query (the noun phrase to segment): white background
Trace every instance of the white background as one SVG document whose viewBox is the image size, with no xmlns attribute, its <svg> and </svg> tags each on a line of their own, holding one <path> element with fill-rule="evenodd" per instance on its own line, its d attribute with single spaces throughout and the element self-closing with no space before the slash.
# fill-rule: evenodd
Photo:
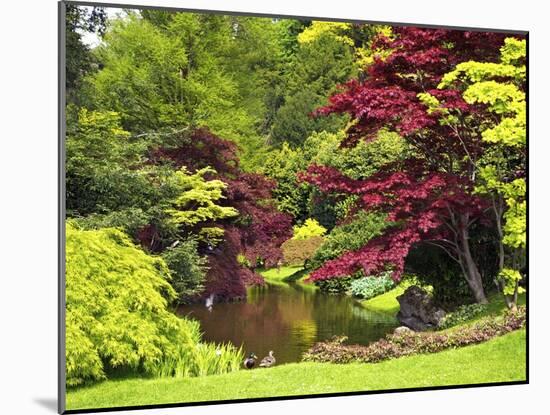
<svg viewBox="0 0 550 415">
<path fill-rule="evenodd" d="M 57 284 L 56 210 L 57 205 L 57 5 L 55 0 L 2 1 L 0 20 L 0 95 L 1 99 L 0 146 L 0 374 L 0 413 L 51 414 L 55 412 L 56 400 L 57 334 L 56 330 Z M 327 414 L 348 411 L 389 414 L 403 411 L 410 414 L 544 413 L 549 391 L 547 306 L 548 276 L 546 262 L 548 225 L 545 201 L 548 189 L 547 162 L 549 105 L 548 71 L 549 65 L 548 11 L 543 10 L 544 2 L 459 0 L 446 1 L 397 0 L 372 2 L 353 0 L 324 1 L 306 0 L 274 0 L 259 2 L 248 0 L 139 0 L 140 4 L 309 16 L 352 18 L 356 19 L 526 30 L 530 30 L 530 292 L 531 296 L 530 313 L 530 385 L 333 398 L 182 408 L 137 412 L 156 414 L 216 414 L 222 411 L 227 414 L 286 413 L 312 413 Z"/>
</svg>

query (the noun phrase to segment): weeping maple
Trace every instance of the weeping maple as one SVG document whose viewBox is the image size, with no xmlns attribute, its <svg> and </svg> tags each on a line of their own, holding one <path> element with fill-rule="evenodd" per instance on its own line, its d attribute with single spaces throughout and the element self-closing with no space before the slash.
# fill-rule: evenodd
<svg viewBox="0 0 550 415">
<path fill-rule="evenodd" d="M 412 156 L 405 160 L 386 164 L 375 174 L 363 180 L 353 180 L 335 169 L 324 166 L 312 165 L 300 177 L 327 192 L 357 195 L 359 209 L 385 212 L 393 224 L 384 234 L 369 241 L 364 247 L 327 262 L 310 276 L 310 280 L 316 281 L 349 275 L 361 269 L 368 275 L 391 269 L 396 280 L 402 275 L 408 251 L 417 243 L 428 243 L 438 246 L 459 264 L 477 302 L 486 302 L 480 271 L 473 257 L 470 235 L 473 226 L 487 223 L 487 202 L 474 192 L 476 176 L 476 162 L 482 157 L 485 147 L 481 137 L 481 126 L 486 120 L 487 114 L 479 104 L 469 104 L 463 98 L 460 89 L 436 89 L 444 75 L 452 70 L 458 63 L 472 60 L 488 62 L 497 61 L 506 34 L 406 27 L 392 28 L 391 37 L 380 35 L 371 45 L 378 54 L 366 71 L 366 80 L 353 80 L 342 86 L 330 99 L 330 104 L 317 110 L 315 115 L 350 114 L 352 121 L 342 146 L 354 146 L 361 140 L 374 140 L 382 128 L 399 133 L 414 149 Z"/>
<path fill-rule="evenodd" d="M 245 285 L 263 282 L 262 277 L 238 262 L 237 256 L 242 254 L 253 268 L 259 261 L 268 266 L 272 266 L 282 259 L 281 244 L 292 235 L 291 216 L 278 211 L 271 196 L 276 183 L 260 174 L 241 172 L 236 145 L 232 142 L 218 137 L 205 128 L 200 128 L 188 133 L 182 133 L 175 137 L 171 145 L 154 149 L 149 156 L 153 163 L 169 162 L 176 168 L 186 167 L 191 173 L 210 167 L 214 169 L 204 178 L 221 180 L 226 186 L 223 191 L 224 200 L 220 200 L 220 204 L 227 208 L 232 208 L 238 212 L 238 217 L 210 222 L 200 223 L 204 227 L 218 226 L 224 230 L 223 241 L 217 246 L 204 247 L 204 251 L 208 256 L 209 266 L 204 297 L 214 293 L 218 299 L 230 299 L 246 296 Z"/>
</svg>

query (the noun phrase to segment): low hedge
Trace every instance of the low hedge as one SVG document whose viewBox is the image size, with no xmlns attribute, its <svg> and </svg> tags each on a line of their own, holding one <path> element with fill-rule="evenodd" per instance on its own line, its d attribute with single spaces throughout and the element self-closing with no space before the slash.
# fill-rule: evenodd
<svg viewBox="0 0 550 415">
<path fill-rule="evenodd" d="M 526 307 L 520 307 L 515 311 L 509 311 L 501 317 L 487 317 L 472 325 L 447 332 L 420 332 L 406 331 L 387 335 L 385 338 L 372 343 L 367 346 L 357 345 L 344 345 L 345 336 L 335 337 L 329 341 L 317 343 L 302 356 L 303 361 L 338 363 L 350 363 L 354 362 L 373 363 L 388 359 L 417 354 L 438 352 L 446 349 L 460 347 L 480 343 L 524 327 L 526 323 Z"/>
</svg>

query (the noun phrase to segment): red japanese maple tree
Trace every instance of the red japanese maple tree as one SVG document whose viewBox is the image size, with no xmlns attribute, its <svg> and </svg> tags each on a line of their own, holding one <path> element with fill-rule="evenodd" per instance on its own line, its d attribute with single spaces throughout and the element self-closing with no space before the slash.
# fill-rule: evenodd
<svg viewBox="0 0 550 415">
<path fill-rule="evenodd" d="M 328 262 L 311 274 L 310 279 L 314 281 L 349 275 L 361 269 L 368 275 L 392 268 L 394 278 L 399 279 L 403 271 L 406 257 L 412 245 L 423 242 L 437 245 L 459 264 L 476 300 L 486 302 L 480 272 L 473 258 L 469 235 L 472 225 L 485 218 L 485 201 L 473 193 L 477 161 L 484 151 L 479 128 L 486 113 L 478 107 L 467 104 L 457 90 L 438 90 L 437 86 L 443 75 L 451 70 L 457 63 L 470 60 L 483 61 L 496 60 L 506 34 L 406 27 L 394 27 L 392 40 L 381 35 L 373 44 L 373 50 L 387 50 L 385 59 L 376 55 L 364 81 L 352 80 L 331 97 L 329 105 L 318 110 L 315 114 L 348 113 L 353 119 L 343 146 L 352 146 L 360 140 L 375 140 L 378 130 L 385 128 L 399 133 L 413 147 L 413 156 L 404 161 L 388 164 L 376 174 L 364 180 L 352 180 L 331 168 L 313 165 L 300 177 L 324 191 L 359 195 L 358 207 L 367 210 L 383 211 L 394 224 L 381 236 L 372 240 L 365 246 Z M 430 108 L 418 96 L 422 93 L 428 93 L 439 101 L 438 111 Z M 448 122 L 449 115 L 454 116 L 453 122 Z"/>
</svg>

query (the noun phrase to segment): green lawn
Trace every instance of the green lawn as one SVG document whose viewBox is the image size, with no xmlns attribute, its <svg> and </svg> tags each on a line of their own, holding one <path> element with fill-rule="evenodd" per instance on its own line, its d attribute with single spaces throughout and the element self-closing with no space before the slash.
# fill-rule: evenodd
<svg viewBox="0 0 550 415">
<path fill-rule="evenodd" d="M 396 297 L 404 293 L 407 288 L 416 282 L 410 278 L 406 278 L 401 281 L 399 285 L 391 290 L 385 293 L 370 299 L 361 301 L 361 304 L 366 308 L 373 311 L 396 315 L 398 312 L 400 307 Z M 432 287 L 428 286 L 424 288 L 429 292 L 431 292 Z"/>
<path fill-rule="evenodd" d="M 400 285 L 385 293 L 375 297 L 368 300 L 361 301 L 361 304 L 366 308 L 373 311 L 381 312 L 395 315 L 399 310 L 399 304 L 396 297 L 400 295 L 405 291 L 406 287 L 402 285 Z"/>
<path fill-rule="evenodd" d="M 260 270 L 259 272 L 266 280 L 270 281 L 282 281 L 291 276 L 297 272 L 302 270 L 304 268 L 300 266 L 283 266 L 278 269 L 276 268 L 272 268 L 264 270 Z"/>
<path fill-rule="evenodd" d="M 92 386 L 67 391 L 67 409 L 77 409 L 169 403 L 176 403 L 261 397 L 392 389 L 526 380 L 526 330 L 520 330 L 481 344 L 429 355 L 418 355 L 372 364 L 353 364 L 341 365 L 322 363 L 297 363 L 278 366 L 268 369 L 258 369 L 205 377 L 181 379 L 134 379 L 106 381 Z"/>
</svg>

